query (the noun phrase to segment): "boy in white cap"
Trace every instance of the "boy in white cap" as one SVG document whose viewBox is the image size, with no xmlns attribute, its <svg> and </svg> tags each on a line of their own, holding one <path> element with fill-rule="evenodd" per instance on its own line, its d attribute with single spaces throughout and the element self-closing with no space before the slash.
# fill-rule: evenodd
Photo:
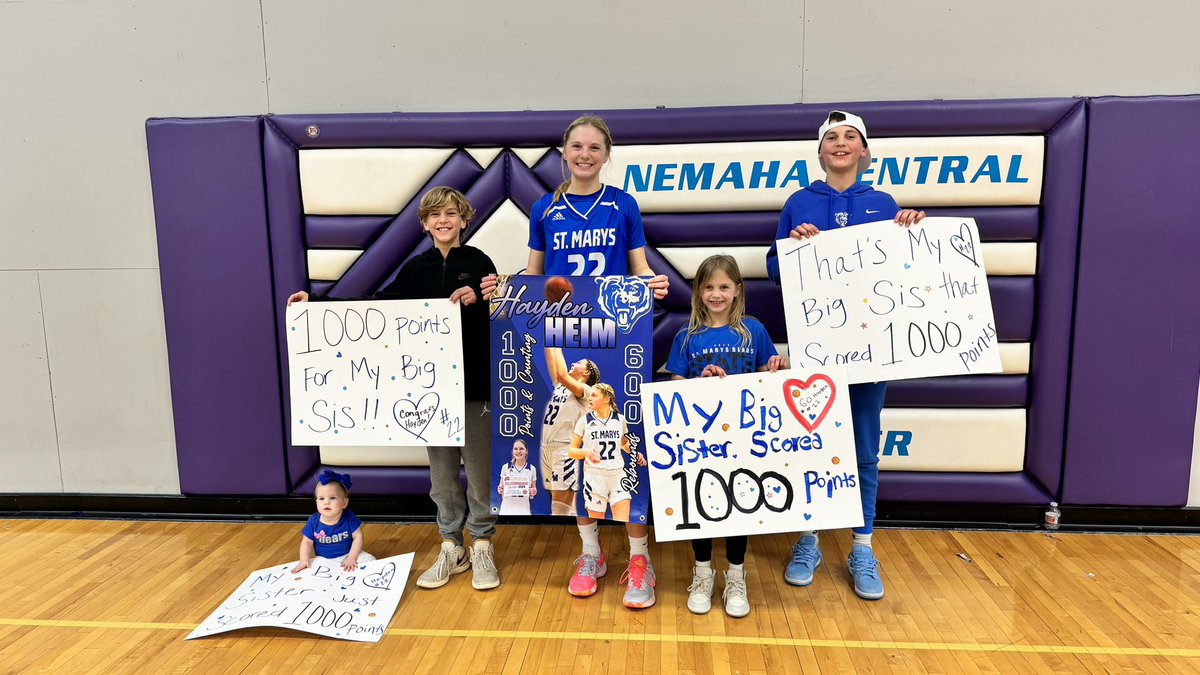
<svg viewBox="0 0 1200 675">
<path fill-rule="evenodd" d="M 784 205 L 774 240 L 786 238 L 806 239 L 817 235 L 820 231 L 892 219 L 900 226 L 908 227 L 924 218 L 924 212 L 900 208 L 891 196 L 859 181 L 857 176 L 871 164 L 867 128 L 861 117 L 842 111 L 831 111 L 819 130 L 818 160 L 827 177 L 791 195 Z M 881 415 L 886 382 L 851 384 L 850 394 L 864 526 L 853 529 L 853 542 L 847 566 L 856 594 L 867 600 L 883 598 L 884 590 L 871 542 L 878 484 L 878 459 Z M 812 582 L 815 571 L 822 561 L 817 532 L 802 532 L 784 572 L 784 579 L 792 585 L 806 586 Z M 780 280 L 777 250 L 773 243 L 767 255 L 768 274 L 777 284 Z"/>
</svg>

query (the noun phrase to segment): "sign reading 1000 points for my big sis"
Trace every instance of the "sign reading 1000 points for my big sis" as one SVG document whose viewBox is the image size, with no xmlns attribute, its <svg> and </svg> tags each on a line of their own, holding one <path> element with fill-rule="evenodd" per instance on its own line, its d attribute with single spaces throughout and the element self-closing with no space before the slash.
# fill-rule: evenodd
<svg viewBox="0 0 1200 675">
<path fill-rule="evenodd" d="M 848 389 L 841 366 L 817 371 L 794 370 L 643 384 L 642 400 L 656 539 L 662 541 L 861 526 L 863 521 Z"/>
<path fill-rule="evenodd" d="M 286 314 L 293 445 L 463 446 L 465 401 L 462 362 L 462 327 L 459 307 L 445 299 L 294 303 Z"/>
<path fill-rule="evenodd" d="M 788 239 L 777 241 L 791 364 L 796 367 L 820 368 L 830 364 L 844 365 L 851 383 L 883 381 L 934 376 L 1001 372 L 997 335 L 977 227 L 972 219 L 933 217 L 905 229 L 890 221 L 857 225 L 823 232 L 805 240 Z"/>
</svg>

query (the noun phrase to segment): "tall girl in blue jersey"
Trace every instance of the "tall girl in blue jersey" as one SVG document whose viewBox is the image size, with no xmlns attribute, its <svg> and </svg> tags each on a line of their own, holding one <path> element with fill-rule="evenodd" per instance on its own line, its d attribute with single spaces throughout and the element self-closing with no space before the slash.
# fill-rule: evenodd
<svg viewBox="0 0 1200 675">
<path fill-rule="evenodd" d="M 667 276 L 654 275 L 647 262 L 644 248 L 646 244 L 640 212 L 636 201 L 622 190 L 602 182 L 600 172 L 612 153 L 612 137 L 604 119 L 585 115 L 573 121 L 564 132 L 562 160 L 569 176 L 554 192 L 539 199 L 530 212 L 529 256 L 526 273 L 571 276 L 628 275 L 653 277 L 647 282 L 657 300 L 665 297 L 668 287 Z M 628 582 L 623 601 L 627 607 L 649 607 L 655 603 L 653 566 L 649 563 L 648 528 L 645 524 L 626 523 L 632 558 L 622 579 Z M 580 517 L 577 521 L 583 546 L 567 588 L 571 596 L 590 596 L 597 591 L 597 579 L 607 572 L 606 560 L 600 545 L 596 519 Z M 482 289 L 486 300 L 495 286 L 494 278 L 488 278 Z"/>
<path fill-rule="evenodd" d="M 736 259 L 727 255 L 715 255 L 703 260 L 698 269 L 693 283 L 691 319 L 688 326 L 682 328 L 674 338 L 666 366 L 674 380 L 768 371 L 772 372 L 787 368 L 787 360 L 778 354 L 766 330 L 758 320 L 746 315 L 742 278 Z M 745 617 L 750 611 L 743 568 L 747 547 L 747 536 L 725 537 L 727 566 L 723 596 L 726 613 L 733 617 Z M 692 613 L 703 614 L 710 611 L 714 580 L 711 539 L 692 539 L 695 566 L 687 606 Z"/>
<path fill-rule="evenodd" d="M 922 220 L 925 212 L 899 208 L 891 196 L 859 181 L 857 176 L 871 164 L 866 124 L 859 116 L 833 110 L 819 129 L 818 161 L 826 173 L 826 181 L 817 181 L 790 196 L 783 207 L 775 240 L 789 237 L 802 240 L 818 235 L 820 231 L 891 219 L 904 228 Z M 878 461 L 881 414 L 886 382 L 851 384 L 850 394 L 864 525 L 854 529 L 848 568 L 857 596 L 869 600 L 882 598 L 884 591 L 871 541 L 878 485 Z M 809 585 L 822 559 L 817 532 L 802 532 L 783 575 L 788 583 L 799 586 Z M 778 256 L 773 243 L 767 255 L 768 274 L 777 284 L 780 280 Z"/>
</svg>

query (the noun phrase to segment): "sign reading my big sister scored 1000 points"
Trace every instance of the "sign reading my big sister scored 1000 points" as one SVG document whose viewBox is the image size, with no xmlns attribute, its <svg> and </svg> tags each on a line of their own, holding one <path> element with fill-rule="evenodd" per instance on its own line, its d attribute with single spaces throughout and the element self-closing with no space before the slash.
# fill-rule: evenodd
<svg viewBox="0 0 1200 675">
<path fill-rule="evenodd" d="M 462 331 L 459 307 L 446 299 L 294 303 L 286 314 L 293 445 L 463 446 L 465 399 L 462 363 Z"/>
<path fill-rule="evenodd" d="M 972 219 L 934 217 L 906 229 L 887 221 L 831 230 L 805 240 L 788 239 L 777 241 L 791 364 L 796 367 L 820 368 L 828 364 L 845 364 L 850 383 L 885 381 L 920 377 L 1001 372 L 997 335 L 977 227 Z"/>
<path fill-rule="evenodd" d="M 817 371 L 791 370 L 642 384 L 642 400 L 656 539 L 662 541 L 859 526 L 863 523 L 849 397 L 843 368 L 837 366 Z"/>
</svg>

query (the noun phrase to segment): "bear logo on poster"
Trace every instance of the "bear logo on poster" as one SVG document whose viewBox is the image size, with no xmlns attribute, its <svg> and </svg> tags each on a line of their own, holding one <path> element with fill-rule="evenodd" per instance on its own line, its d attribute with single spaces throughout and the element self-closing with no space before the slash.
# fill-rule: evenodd
<svg viewBox="0 0 1200 675">
<path fill-rule="evenodd" d="M 599 277 L 595 280 L 599 286 L 597 300 L 601 309 L 607 316 L 615 321 L 622 333 L 629 333 L 640 318 L 650 313 L 652 306 L 651 292 L 645 282 L 639 278 L 613 277 Z"/>
</svg>

